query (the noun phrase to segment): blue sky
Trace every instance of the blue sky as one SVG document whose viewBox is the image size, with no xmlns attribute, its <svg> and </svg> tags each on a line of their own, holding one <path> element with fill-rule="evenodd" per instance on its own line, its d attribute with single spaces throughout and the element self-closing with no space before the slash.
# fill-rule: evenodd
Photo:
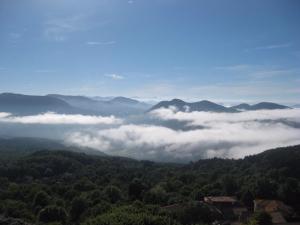
<svg viewBox="0 0 300 225">
<path fill-rule="evenodd" d="M 182 98 L 188 100 L 204 99 L 227 102 L 240 102 L 273 101 L 289 103 L 300 103 L 300 4 L 298 0 L 188 0 L 38 0 L 0 0 L 0 92 L 13 92 L 29 94 L 38 94 L 57 93 L 74 95 L 105 96 L 115 96 L 120 95 L 145 99 L 159 99 Z"/>
</svg>

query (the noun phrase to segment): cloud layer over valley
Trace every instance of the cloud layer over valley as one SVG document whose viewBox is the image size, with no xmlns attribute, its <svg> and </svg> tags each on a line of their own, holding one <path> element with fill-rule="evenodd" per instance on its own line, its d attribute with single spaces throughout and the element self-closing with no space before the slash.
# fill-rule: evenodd
<svg viewBox="0 0 300 225">
<path fill-rule="evenodd" d="M 31 124 L 52 124 L 61 125 L 66 124 L 89 125 L 105 124 L 104 125 L 118 124 L 122 123 L 122 120 L 113 116 L 103 117 L 105 116 L 95 116 L 75 114 L 59 114 L 51 112 L 43 113 L 43 114 L 23 116 L 14 116 L 10 113 L 0 112 L 0 122 L 12 123 Z"/>
<path fill-rule="evenodd" d="M 118 127 L 101 130 L 93 130 L 95 129 L 74 132 L 67 135 L 67 141 L 70 143 L 99 149 L 104 152 L 115 155 L 128 156 L 140 159 L 146 159 L 166 161 L 182 161 L 195 160 L 201 158 L 219 157 L 234 158 L 239 158 L 250 154 L 254 154 L 270 148 L 274 148 L 280 146 L 300 144 L 300 110 L 293 109 L 281 110 L 268 110 L 234 113 L 187 112 L 178 112 L 173 109 L 160 109 L 151 113 L 151 116 L 161 120 L 185 121 L 189 129 L 173 129 L 159 125 L 147 124 L 124 124 Z"/>
<path fill-rule="evenodd" d="M 50 113 L 28 116 L 14 116 L 8 113 L 0 113 L 0 122 L 2 127 L 6 124 L 17 124 L 19 130 L 21 126 L 25 126 L 29 130 L 31 126 L 37 134 L 40 125 L 46 130 L 49 124 L 54 129 L 58 127 L 56 132 L 60 132 L 66 144 L 93 148 L 111 155 L 124 156 L 139 159 L 146 159 L 160 161 L 187 161 L 214 157 L 239 158 L 264 151 L 264 150 L 281 146 L 300 144 L 300 109 L 294 109 L 249 111 L 234 113 L 190 112 L 180 112 L 173 108 L 155 110 L 150 113 L 143 115 L 143 119 L 136 122 L 132 119 L 122 119 L 111 116 L 107 117 L 99 116 L 73 115 Z M 171 125 L 176 123 L 176 128 Z"/>
</svg>

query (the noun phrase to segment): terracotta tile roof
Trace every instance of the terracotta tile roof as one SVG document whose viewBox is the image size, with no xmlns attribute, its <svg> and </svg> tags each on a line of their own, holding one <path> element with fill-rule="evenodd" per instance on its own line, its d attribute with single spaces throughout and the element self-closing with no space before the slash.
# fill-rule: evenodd
<svg viewBox="0 0 300 225">
<path fill-rule="evenodd" d="M 258 199 L 254 201 L 255 209 L 255 211 L 259 211 L 261 210 L 266 212 L 269 213 L 272 218 L 273 225 L 274 224 L 285 224 L 286 222 L 285 218 L 284 217 L 292 214 L 293 213 L 293 209 L 282 202 L 277 200 L 270 200 L 262 199 Z"/>
<path fill-rule="evenodd" d="M 262 210 L 269 213 L 279 211 L 286 213 L 290 213 L 292 210 L 292 208 L 286 205 L 282 202 L 277 200 L 270 200 L 262 199 L 258 199 L 254 201 L 255 205 L 255 209 L 258 210 Z"/>
<path fill-rule="evenodd" d="M 278 212 L 272 212 L 274 213 L 270 213 L 271 219 L 272 217 L 272 223 L 275 224 L 285 223 L 287 222 L 283 216 L 282 213 Z"/>
<path fill-rule="evenodd" d="M 204 197 L 204 201 L 206 202 L 219 203 L 233 203 L 237 202 L 237 200 L 235 196 L 206 196 L 208 197 Z"/>
</svg>

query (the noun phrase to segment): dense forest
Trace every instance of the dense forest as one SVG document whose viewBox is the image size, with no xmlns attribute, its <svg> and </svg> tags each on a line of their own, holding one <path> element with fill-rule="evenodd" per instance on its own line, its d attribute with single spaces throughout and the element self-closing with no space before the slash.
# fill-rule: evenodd
<svg viewBox="0 0 300 225">
<path fill-rule="evenodd" d="M 201 202 L 205 196 L 236 196 L 241 203 L 251 209 L 253 208 L 253 200 L 257 198 L 270 199 L 278 199 L 293 207 L 296 213 L 300 213 L 300 146 L 269 150 L 257 155 L 249 156 L 239 160 L 214 158 L 185 164 L 157 163 L 149 161 L 139 161 L 126 158 L 103 156 L 95 156 L 67 151 L 43 150 L 25 154 L 16 152 L 9 158 L 6 150 L 0 152 L 0 220 L 0 224 L 17 224 L 56 224 L 111 225 L 172 225 L 211 224 L 223 216 Z M 257 218 L 264 216 L 253 215 L 247 224 L 261 224 Z M 176 211 L 168 210 L 164 206 L 179 204 L 183 204 Z M 1 157 L 2 153 L 6 157 Z"/>
</svg>

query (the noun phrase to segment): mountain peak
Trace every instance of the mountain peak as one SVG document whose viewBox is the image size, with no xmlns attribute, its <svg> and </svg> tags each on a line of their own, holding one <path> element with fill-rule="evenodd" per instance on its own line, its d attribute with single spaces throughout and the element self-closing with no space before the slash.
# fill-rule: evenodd
<svg viewBox="0 0 300 225">
<path fill-rule="evenodd" d="M 283 105 L 282 105 L 271 102 L 261 102 L 252 106 L 256 109 L 286 109 L 291 108 Z"/>
<path fill-rule="evenodd" d="M 264 110 L 281 109 L 289 109 L 290 107 L 283 105 L 278 104 L 270 102 L 261 102 L 253 105 L 251 105 L 244 103 L 234 106 L 230 107 L 233 109 L 240 110 L 240 111 L 249 110 Z"/>
<path fill-rule="evenodd" d="M 3 93 L 1 94 L 0 95 L 0 103 L 2 110 L 18 114 L 30 114 L 43 113 L 48 111 L 59 112 L 69 112 L 73 111 L 73 108 L 66 102 L 60 99 L 55 98 L 50 96 L 42 96 L 28 95 L 9 93 Z"/>
<path fill-rule="evenodd" d="M 134 99 L 129 98 L 120 96 L 119 96 L 117 97 L 116 97 L 110 100 L 109 102 L 113 103 L 117 103 L 132 104 L 137 104 L 140 102 Z"/>
<path fill-rule="evenodd" d="M 170 101 L 162 101 L 157 104 L 150 109 L 150 111 L 161 108 L 168 108 L 172 106 L 176 107 L 179 111 L 186 111 L 188 108 L 189 110 L 190 111 L 197 111 L 216 112 L 236 112 L 236 110 L 224 107 L 224 106 L 216 104 L 216 103 L 205 100 L 197 102 L 189 103 L 184 101 L 180 99 L 174 99 Z"/>
<path fill-rule="evenodd" d="M 179 104 L 186 104 L 186 102 L 180 99 L 174 98 L 176 99 L 172 99 L 170 102 L 170 103 Z"/>
</svg>

